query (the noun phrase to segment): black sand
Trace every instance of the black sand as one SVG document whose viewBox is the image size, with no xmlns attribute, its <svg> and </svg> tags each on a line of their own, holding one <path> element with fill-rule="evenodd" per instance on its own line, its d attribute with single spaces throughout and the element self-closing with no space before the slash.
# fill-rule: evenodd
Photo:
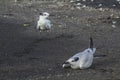
<svg viewBox="0 0 120 80">
<path fill-rule="evenodd" d="M 97 7 L 97 9 L 93 4 L 93 7 L 89 6 L 81 9 L 73 4 L 66 2 L 58 2 L 58 1 L 53 3 L 52 1 L 41 1 L 29 3 L 18 2 L 18 3 L 11 2 L 1 1 L 0 6 L 1 9 L 0 14 L 0 80 L 120 80 L 120 67 L 120 58 L 119 60 L 120 54 L 120 32 L 120 20 L 119 16 L 120 17 L 119 5 L 116 7 L 102 6 L 104 7 L 101 11 L 101 9 Z M 64 69 L 62 67 L 62 63 L 71 56 L 78 52 L 83 50 L 88 47 L 89 39 L 90 36 L 93 37 L 95 46 L 97 49 L 95 55 L 106 55 L 105 57 L 94 59 L 93 65 L 88 69 L 84 70 L 80 70 Z M 50 20 L 52 21 L 53 25 L 52 29 L 49 31 L 40 32 L 35 29 L 38 13 L 44 11 L 49 12 L 49 13 L 54 15 L 55 16 L 50 16 Z M 113 25 L 112 21 L 116 21 L 117 22 Z"/>
</svg>

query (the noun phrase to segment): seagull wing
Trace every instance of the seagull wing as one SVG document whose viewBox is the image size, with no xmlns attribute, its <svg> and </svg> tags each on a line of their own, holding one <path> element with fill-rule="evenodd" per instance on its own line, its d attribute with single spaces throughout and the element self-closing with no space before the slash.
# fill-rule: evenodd
<svg viewBox="0 0 120 80">
<path fill-rule="evenodd" d="M 91 67 L 91 65 L 93 61 L 93 55 L 88 53 L 83 53 L 85 54 L 81 55 L 80 60 L 80 67 L 83 68 L 88 68 L 90 65 Z"/>
<path fill-rule="evenodd" d="M 50 29 L 51 27 L 51 21 L 47 19 L 46 22 L 46 27 Z"/>
</svg>

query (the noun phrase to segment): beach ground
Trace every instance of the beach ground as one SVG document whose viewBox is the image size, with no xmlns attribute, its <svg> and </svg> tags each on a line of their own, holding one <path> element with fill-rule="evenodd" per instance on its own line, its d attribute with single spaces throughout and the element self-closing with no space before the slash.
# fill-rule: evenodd
<svg viewBox="0 0 120 80">
<path fill-rule="evenodd" d="M 120 25 L 120 13 L 119 8 L 104 7 L 100 6 L 96 8 L 95 7 L 80 5 L 80 8 L 77 3 L 64 2 L 54 1 L 45 1 L 29 2 L 22 2 L 4 1 L 0 0 L 0 10 L 1 8 L 0 15 L 0 80 L 120 80 L 120 58 L 119 60 L 120 52 Z M 79 70 L 66 69 L 62 68 L 62 63 L 70 57 L 75 54 L 86 49 L 89 45 L 89 38 L 92 37 L 94 41 L 94 45 L 97 49 L 95 55 L 106 55 L 100 58 L 95 58 L 93 64 L 90 68 L 83 70 Z M 48 12 L 53 15 L 49 17 L 52 23 L 52 29 L 47 31 L 39 31 L 35 29 L 38 18 L 40 12 Z"/>
</svg>

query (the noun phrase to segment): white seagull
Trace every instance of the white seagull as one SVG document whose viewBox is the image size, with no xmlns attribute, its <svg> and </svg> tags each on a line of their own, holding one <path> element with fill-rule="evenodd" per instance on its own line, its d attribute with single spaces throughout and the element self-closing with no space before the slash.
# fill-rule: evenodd
<svg viewBox="0 0 120 80">
<path fill-rule="evenodd" d="M 96 50 L 96 48 L 93 48 L 93 40 L 94 39 L 90 38 L 90 44 L 89 48 L 86 49 L 82 52 L 80 52 L 76 54 L 67 60 L 62 66 L 64 68 L 71 67 L 73 69 L 84 69 L 88 68 L 92 65 L 94 54 Z"/>
<path fill-rule="evenodd" d="M 38 19 L 36 29 L 41 30 L 46 30 L 51 29 L 51 21 L 46 18 L 48 18 L 50 14 L 46 12 L 42 12 L 44 13 L 40 13 L 39 17 L 39 21 Z"/>
</svg>

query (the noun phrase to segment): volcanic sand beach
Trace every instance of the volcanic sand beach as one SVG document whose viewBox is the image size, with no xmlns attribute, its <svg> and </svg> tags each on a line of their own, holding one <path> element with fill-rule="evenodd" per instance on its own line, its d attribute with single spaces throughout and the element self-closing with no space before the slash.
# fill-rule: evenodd
<svg viewBox="0 0 120 80">
<path fill-rule="evenodd" d="M 105 6 L 101 8 L 93 6 L 93 8 L 91 5 L 82 7 L 76 6 L 77 3 L 64 2 L 60 1 L 53 2 L 52 0 L 48 1 L 43 1 L 31 2 L 18 2 L 16 3 L 12 1 L 3 1 L 1 0 L 0 3 L 0 57 L 0 80 L 120 80 L 120 58 L 119 60 L 120 54 L 120 18 L 120 13 L 119 6 L 115 7 L 109 7 Z M 90 68 L 83 70 L 73 70 L 69 68 L 64 70 L 62 67 L 62 63 L 70 57 L 80 51 L 82 51 L 88 47 L 89 43 L 89 37 L 92 37 L 94 41 L 94 45 L 97 49 L 95 55 L 106 55 L 100 58 L 95 58 L 93 64 Z M 35 29 L 37 20 L 38 20 L 39 12 L 47 12 L 53 15 L 49 17 L 52 23 L 52 29 L 48 31 L 39 31 Z"/>
</svg>

